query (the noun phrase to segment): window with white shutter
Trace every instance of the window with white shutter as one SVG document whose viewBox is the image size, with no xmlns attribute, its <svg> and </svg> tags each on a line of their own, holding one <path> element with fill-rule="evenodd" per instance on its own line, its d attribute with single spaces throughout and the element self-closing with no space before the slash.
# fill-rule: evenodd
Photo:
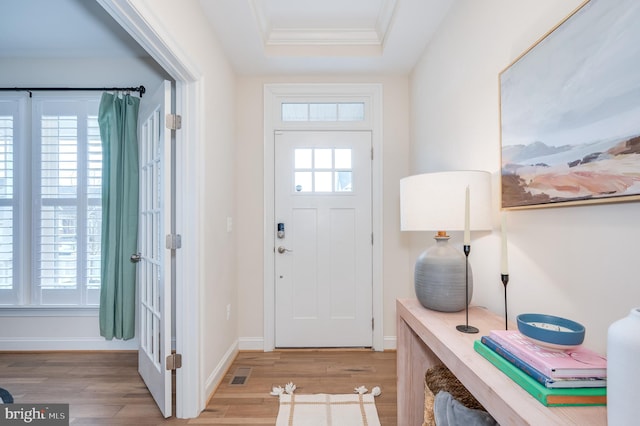
<svg viewBox="0 0 640 426">
<path fill-rule="evenodd" d="M 0 100 L 0 294 L 4 295 L 7 300 L 15 301 L 16 294 L 14 284 L 14 210 L 14 131 L 18 109 L 18 100 L 14 99 Z"/>
<path fill-rule="evenodd" d="M 0 111 L 0 246 L 0 304 L 31 306 L 95 306 L 99 305 L 100 279 L 101 205 L 102 152 L 97 117 L 100 94 L 92 93 L 88 95 L 36 95 L 25 101 L 28 105 L 21 114 L 18 107 L 11 118 Z M 16 128 L 30 129 L 30 135 L 16 139 Z M 15 211 L 22 205 L 26 214 L 20 215 L 24 224 L 18 223 Z M 24 181 L 10 180 L 2 175 L 22 176 Z M 13 156 L 12 147 L 18 147 L 17 156 Z M 20 194 L 22 199 L 16 200 L 15 194 Z M 11 158 L 4 152 L 12 152 Z"/>
</svg>

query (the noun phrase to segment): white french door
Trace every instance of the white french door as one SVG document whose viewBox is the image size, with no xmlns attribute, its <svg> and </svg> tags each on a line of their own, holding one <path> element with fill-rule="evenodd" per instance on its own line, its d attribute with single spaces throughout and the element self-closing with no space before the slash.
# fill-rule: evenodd
<svg viewBox="0 0 640 426">
<path fill-rule="evenodd" d="M 372 282 L 371 131 L 278 131 L 275 135 L 275 268 L 275 347 L 372 347 Z"/>
<path fill-rule="evenodd" d="M 165 129 L 165 114 L 171 111 L 171 83 L 166 81 L 142 104 L 139 116 L 140 193 L 139 220 L 139 262 L 137 266 L 138 293 L 139 333 L 138 369 L 140 374 L 164 416 L 169 417 L 172 413 L 172 391 L 171 370 L 167 370 L 165 365 L 167 356 L 171 354 L 171 251 L 165 247 L 165 235 L 171 232 L 171 208 L 172 204 L 171 181 L 171 132 Z"/>
</svg>

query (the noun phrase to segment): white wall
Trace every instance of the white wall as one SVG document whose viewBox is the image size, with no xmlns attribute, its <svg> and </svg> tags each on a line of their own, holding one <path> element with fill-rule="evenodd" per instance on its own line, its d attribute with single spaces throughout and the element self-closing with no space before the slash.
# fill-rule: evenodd
<svg viewBox="0 0 640 426">
<path fill-rule="evenodd" d="M 148 93 L 153 93 L 154 89 L 158 87 L 163 79 L 169 77 L 151 58 L 121 58 L 105 57 L 83 58 L 9 58 L 3 57 L 0 69 L 0 83 L 4 87 L 24 86 L 55 87 L 107 87 L 122 86 L 126 87 L 144 85 Z"/>
<path fill-rule="evenodd" d="M 494 232 L 473 238 L 470 260 L 474 269 L 475 289 L 473 304 L 486 306 L 493 311 L 503 314 L 503 288 L 500 281 L 499 204 L 500 135 L 499 118 L 498 73 L 578 6 L 582 1 L 531 0 L 514 2 L 496 0 L 459 0 L 454 5 L 411 76 L 412 141 L 411 145 L 412 173 L 462 169 L 481 169 L 490 171 L 494 177 L 494 202 L 495 224 Z M 518 314 L 528 312 L 548 313 L 573 319 L 585 325 L 587 332 L 585 344 L 600 353 L 605 353 L 607 326 L 615 320 L 627 315 L 631 307 L 640 306 L 639 264 L 637 258 L 637 242 L 640 238 L 640 203 L 555 208 L 506 212 L 508 222 L 510 283 L 508 289 L 510 320 Z M 413 257 L 432 242 L 425 236 L 412 236 Z M 454 235 L 453 243 L 461 246 L 461 236 Z"/>
<path fill-rule="evenodd" d="M 122 86 L 127 87 L 143 85 L 151 94 L 166 77 L 163 70 L 149 59 L 131 58 L 67 58 L 63 59 L 49 58 L 3 58 L 0 70 L 0 86 L 7 87 L 29 86 L 46 87 L 62 86 L 75 87 L 107 87 Z M 137 349 L 137 338 L 127 341 L 106 341 L 99 334 L 98 310 L 83 309 L 80 313 L 58 314 L 49 309 L 38 313 L 18 313 L 14 310 L 0 309 L 0 350 L 35 350 L 96 349 Z"/>
<path fill-rule="evenodd" d="M 299 76 L 295 77 L 239 77 L 237 87 L 237 162 L 236 179 L 238 187 L 236 233 L 238 242 L 237 271 L 239 301 L 240 305 L 239 328 L 239 337 L 247 346 L 262 347 L 264 315 L 263 304 L 264 295 L 263 242 L 264 227 L 263 152 L 264 129 L 263 124 L 263 92 L 265 84 L 276 83 L 375 83 L 383 85 L 383 195 L 384 261 L 383 267 L 384 305 L 384 319 L 383 330 L 386 347 L 395 347 L 395 298 L 412 296 L 412 268 L 408 253 L 409 247 L 405 237 L 399 234 L 399 179 L 407 174 L 409 154 L 409 98 L 407 77 L 345 76 Z"/>
<path fill-rule="evenodd" d="M 237 324 L 238 312 L 235 263 L 236 249 L 236 237 L 234 232 L 227 232 L 227 217 L 234 218 L 237 186 L 234 182 L 236 146 L 235 141 L 235 76 L 217 40 L 212 31 L 198 0 L 182 0 L 179 5 L 173 0 L 133 0 L 135 4 L 148 20 L 172 36 L 166 42 L 173 50 L 182 54 L 191 67 L 199 70 L 203 90 L 199 116 L 207 119 L 198 125 L 202 133 L 184 143 L 204 143 L 202 162 L 203 166 L 204 198 L 200 201 L 202 222 L 196 225 L 200 230 L 200 291 L 200 364 L 203 405 L 205 401 L 218 384 L 237 351 Z M 231 317 L 227 319 L 227 305 L 231 305 Z"/>
</svg>

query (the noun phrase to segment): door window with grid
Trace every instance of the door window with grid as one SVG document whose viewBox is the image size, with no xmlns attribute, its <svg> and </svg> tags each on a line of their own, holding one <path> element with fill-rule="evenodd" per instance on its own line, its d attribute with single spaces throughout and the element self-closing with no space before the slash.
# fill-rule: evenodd
<svg viewBox="0 0 640 426">
<path fill-rule="evenodd" d="M 30 306 L 95 306 L 99 304 L 100 276 L 102 151 L 97 118 L 100 95 L 93 93 L 88 95 L 19 97 L 2 100 L 0 114 L 0 304 Z"/>
</svg>

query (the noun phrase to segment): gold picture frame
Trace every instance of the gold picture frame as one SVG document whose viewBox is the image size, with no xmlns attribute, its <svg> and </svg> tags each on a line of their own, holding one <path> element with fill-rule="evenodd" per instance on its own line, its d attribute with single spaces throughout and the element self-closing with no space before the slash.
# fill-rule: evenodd
<svg viewBox="0 0 640 426">
<path fill-rule="evenodd" d="M 500 73 L 501 165 L 502 209 L 519 209 L 640 200 L 640 67 L 640 3 L 635 0 L 589 0 L 584 3 Z"/>
</svg>

